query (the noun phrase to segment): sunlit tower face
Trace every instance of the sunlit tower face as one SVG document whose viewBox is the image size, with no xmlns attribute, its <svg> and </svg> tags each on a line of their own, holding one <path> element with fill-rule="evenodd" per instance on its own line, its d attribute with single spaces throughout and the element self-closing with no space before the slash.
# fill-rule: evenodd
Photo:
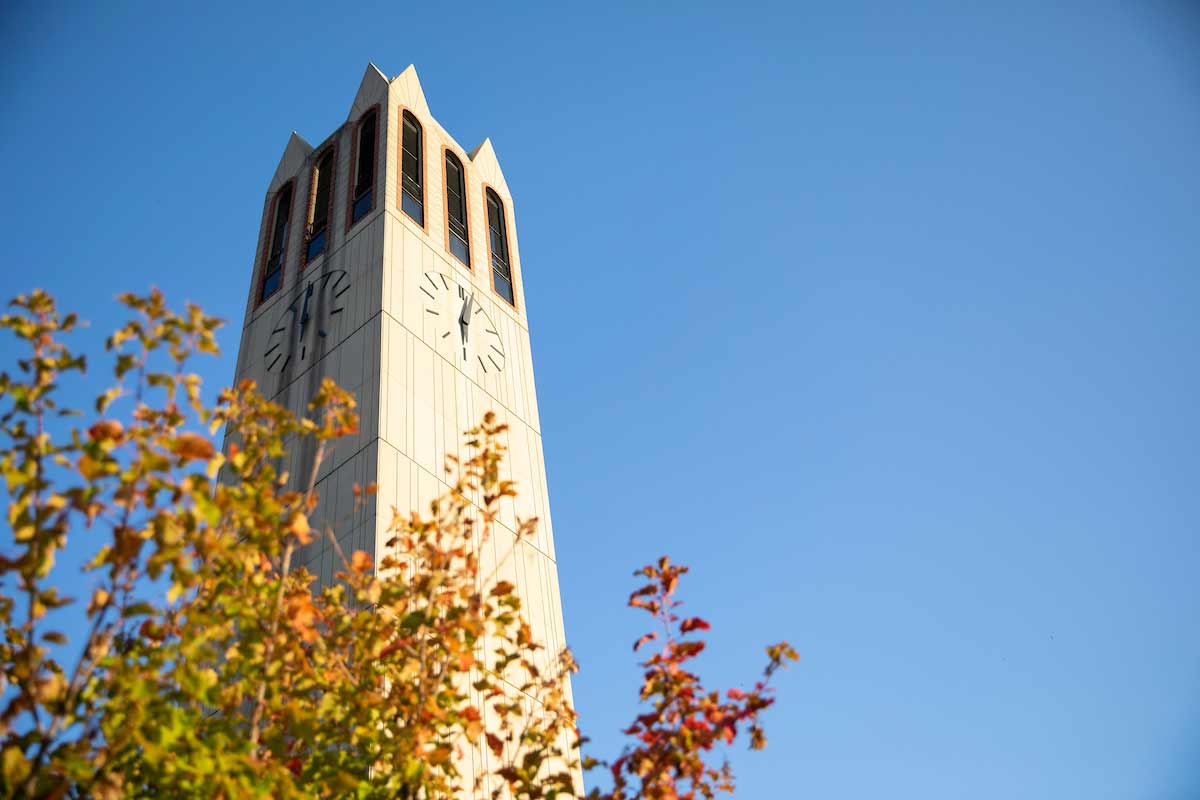
<svg viewBox="0 0 1200 800">
<path fill-rule="evenodd" d="M 332 527 L 343 551 L 363 550 L 380 562 L 393 510 L 423 509 L 448 488 L 443 467 L 448 455 L 458 455 L 463 433 L 491 410 L 509 427 L 507 468 L 518 487 L 519 497 L 503 503 L 493 539 L 479 552 L 484 573 L 517 585 L 535 636 L 545 643 L 546 665 L 565 645 L 552 527 L 512 197 L 489 140 L 466 152 L 433 118 L 413 67 L 390 81 L 372 65 L 367 69 L 344 124 L 316 147 L 292 133 L 266 193 L 237 364 L 237 380 L 254 379 L 267 396 L 301 415 L 322 379 L 329 377 L 356 394 L 360 428 L 323 461 L 316 477 L 320 501 L 312 519 Z M 297 563 L 328 584 L 337 570 L 332 545 L 320 537 L 297 552 Z M 294 446 L 283 457 L 281 466 L 297 484 L 310 479 L 312 453 Z M 536 536 L 517 540 L 518 519 L 539 518 Z M 352 489 L 373 483 L 379 490 L 365 502 Z"/>
</svg>

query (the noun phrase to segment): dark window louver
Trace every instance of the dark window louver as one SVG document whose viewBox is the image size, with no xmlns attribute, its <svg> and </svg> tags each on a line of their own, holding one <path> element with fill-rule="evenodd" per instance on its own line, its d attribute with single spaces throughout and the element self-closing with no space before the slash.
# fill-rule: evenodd
<svg viewBox="0 0 1200 800">
<path fill-rule="evenodd" d="M 510 304 L 515 305 L 513 286 L 511 273 L 504 206 L 494 191 L 488 189 L 486 195 L 493 282 L 494 289 Z"/>
<path fill-rule="evenodd" d="M 410 112 L 404 111 L 402 121 L 401 151 L 401 206 L 403 211 L 419 224 L 424 225 L 424 208 L 423 161 L 423 130 L 420 124 Z"/>
<path fill-rule="evenodd" d="M 291 212 L 293 186 L 290 182 L 277 193 L 274 206 L 274 221 L 261 287 L 259 301 L 264 301 L 272 295 L 280 288 Z"/>
<path fill-rule="evenodd" d="M 449 233 L 449 249 L 464 265 L 470 267 L 470 256 L 468 222 L 465 187 L 465 174 L 462 164 L 454 154 L 447 152 L 445 168 L 447 201 L 447 218 Z"/>
<path fill-rule="evenodd" d="M 371 211 L 374 205 L 375 162 L 377 135 L 377 113 L 373 110 L 359 123 L 356 147 L 356 161 L 351 224 L 355 223 Z"/>
</svg>

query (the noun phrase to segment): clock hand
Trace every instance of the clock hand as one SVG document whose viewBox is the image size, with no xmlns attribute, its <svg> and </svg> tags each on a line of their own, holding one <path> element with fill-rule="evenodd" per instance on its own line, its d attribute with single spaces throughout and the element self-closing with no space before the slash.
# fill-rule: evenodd
<svg viewBox="0 0 1200 800">
<path fill-rule="evenodd" d="M 470 321 L 474 299 L 472 293 L 464 303 L 459 319 L 460 327 L 460 333 L 464 344 L 468 341 L 468 328 Z"/>
<path fill-rule="evenodd" d="M 310 318 L 309 311 L 309 304 L 313 291 L 313 284 L 310 282 L 307 288 L 300 323 L 300 337 L 303 338 L 307 324 Z"/>
</svg>

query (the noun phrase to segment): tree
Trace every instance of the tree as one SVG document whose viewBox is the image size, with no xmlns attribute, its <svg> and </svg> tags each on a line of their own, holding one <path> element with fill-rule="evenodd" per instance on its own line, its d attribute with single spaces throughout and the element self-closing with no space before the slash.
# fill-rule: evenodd
<svg viewBox="0 0 1200 800">
<path fill-rule="evenodd" d="M 0 701 L 0 783 L 4 796 L 113 798 L 130 796 L 436 798 L 461 796 L 578 797 L 577 768 L 602 764 L 578 756 L 580 741 L 563 679 L 576 668 L 568 652 L 547 657 L 524 620 L 515 586 L 482 571 L 478 543 L 490 536 L 499 505 L 516 491 L 501 475 L 503 428 L 490 413 L 467 436 L 464 460 L 446 465 L 450 491 L 423 513 L 395 514 L 385 554 L 377 565 L 364 552 L 342 553 L 338 581 L 323 587 L 291 562 L 298 546 L 334 531 L 309 522 L 317 499 L 313 476 L 301 487 L 275 465 L 294 436 L 316 443 L 311 477 L 339 438 L 357 427 L 354 398 L 327 380 L 302 419 L 263 398 L 251 382 L 223 391 L 211 406 L 202 403 L 199 378 L 186 370 L 194 355 L 216 353 L 217 321 L 194 306 L 173 312 L 159 293 L 120 296 L 132 318 L 106 340 L 116 384 L 98 398 L 90 419 L 59 405 L 61 379 L 86 365 L 63 341 L 79 324 L 41 291 L 16 298 L 0 322 L 28 351 L 13 374 L 0 374 L 0 466 L 6 483 L 12 540 L 0 558 Z M 703 649 L 704 620 L 678 617 L 675 590 L 685 569 L 664 558 L 636 573 L 648 581 L 629 601 L 654 616 L 656 630 L 637 641 L 636 650 L 662 634 L 661 648 L 643 662 L 642 712 L 627 731 L 631 744 L 609 765 L 612 787 L 586 795 L 597 800 L 708 797 L 733 788 L 730 768 L 711 766 L 712 751 L 747 727 L 754 749 L 765 744 L 757 716 L 772 703 L 770 676 L 796 653 L 785 643 L 770 647 L 764 678 L 747 691 L 707 691 L 687 664 Z M 70 538 L 82 538 L 91 555 L 85 569 L 99 585 L 86 601 L 64 596 L 55 560 Z M 84 641 L 71 643 L 54 625 L 72 604 L 87 602 Z M 222 453 L 211 439 L 223 427 L 229 442 Z M 528 536 L 538 522 L 525 520 L 518 535 Z"/>
</svg>

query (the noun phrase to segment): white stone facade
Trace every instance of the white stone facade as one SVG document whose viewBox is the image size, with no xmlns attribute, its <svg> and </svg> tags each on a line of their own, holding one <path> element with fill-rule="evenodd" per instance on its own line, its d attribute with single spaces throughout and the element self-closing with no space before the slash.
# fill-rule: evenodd
<svg viewBox="0 0 1200 800">
<path fill-rule="evenodd" d="M 238 355 L 237 380 L 254 379 L 265 395 L 301 414 L 324 376 L 355 393 L 360 411 L 360 432 L 340 443 L 317 477 L 321 501 L 313 521 L 332 524 L 345 551 L 364 550 L 379 561 L 392 509 L 427 511 L 430 501 L 445 491 L 444 457 L 458 452 L 463 433 L 491 409 L 508 425 L 509 471 L 518 485 L 519 498 L 504 505 L 497 533 L 482 555 L 485 574 L 501 563 L 500 576 L 519 587 L 526 614 L 549 659 L 565 646 L 553 536 L 512 198 L 489 140 L 468 154 L 432 117 L 413 66 L 389 81 L 373 64 L 366 71 L 345 123 L 316 149 L 293 133 L 268 189 Z M 418 225 L 400 209 L 400 117 L 406 109 L 422 123 L 426 225 Z M 354 225 L 348 225 L 356 124 L 374 108 L 378 114 L 374 208 Z M 306 265 L 304 255 L 311 173 L 330 145 L 336 146 L 333 198 L 325 252 Z M 448 250 L 444 149 L 457 155 L 465 169 L 471 268 L 465 266 Z M 515 303 L 511 305 L 493 290 L 484 189 L 488 186 L 504 201 Z M 430 281 L 443 282 L 445 293 L 456 292 L 455 284 L 474 294 L 477 311 L 470 336 L 486 337 L 487 348 L 465 363 L 457 349 L 459 333 L 446 337 L 446 320 L 433 313 L 445 296 Z M 293 180 L 292 208 L 280 290 L 259 303 L 260 282 L 273 225 L 274 199 Z M 329 545 L 319 540 L 300 551 L 298 561 L 326 583 L 339 568 Z M 540 520 L 538 535 L 531 541 L 515 542 L 516 520 L 535 516 Z M 298 448 L 287 455 L 290 474 L 304 477 L 313 454 Z M 302 332 L 290 305 L 301 306 L 311 284 L 311 322 Z M 378 483 L 377 496 L 355 507 L 354 484 Z"/>
</svg>

